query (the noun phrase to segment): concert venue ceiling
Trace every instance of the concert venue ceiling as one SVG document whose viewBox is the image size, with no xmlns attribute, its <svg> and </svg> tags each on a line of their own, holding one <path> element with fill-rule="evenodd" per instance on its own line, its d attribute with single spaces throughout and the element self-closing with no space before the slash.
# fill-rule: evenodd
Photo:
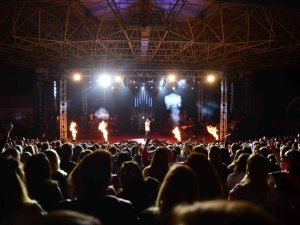
<svg viewBox="0 0 300 225">
<path fill-rule="evenodd" d="M 0 60 L 2 64 L 10 64 L 31 67 L 74 69 L 81 68 L 102 68 L 181 69 L 248 70 L 291 67 L 298 66 L 300 57 L 300 4 L 295 1 L 226 1 L 204 0 L 56 0 L 34 0 L 30 1 L 12 0 L 2 0 L 0 4 Z M 290 2 L 284 5 L 279 2 Z"/>
</svg>

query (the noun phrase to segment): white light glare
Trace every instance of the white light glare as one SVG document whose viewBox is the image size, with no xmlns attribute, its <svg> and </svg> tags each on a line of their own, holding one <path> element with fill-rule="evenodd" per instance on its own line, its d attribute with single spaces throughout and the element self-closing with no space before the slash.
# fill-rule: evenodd
<svg viewBox="0 0 300 225">
<path fill-rule="evenodd" d="M 114 81 L 117 83 L 121 83 L 122 81 L 122 77 L 120 76 L 115 76 Z"/>
<path fill-rule="evenodd" d="M 186 80 L 184 79 L 182 79 L 178 81 L 178 86 L 182 88 L 184 88 L 185 84 L 186 84 Z"/>
<path fill-rule="evenodd" d="M 81 74 L 77 73 L 76 72 L 73 76 L 73 80 L 76 81 L 80 81 L 82 77 L 81 78 Z"/>
<path fill-rule="evenodd" d="M 210 73 L 207 77 L 207 82 L 211 82 L 210 83 L 214 82 L 216 78 L 215 75 L 211 74 Z"/>
<path fill-rule="evenodd" d="M 176 81 L 176 76 L 173 74 L 169 74 L 168 76 L 168 80 L 171 84 L 172 83 Z"/>
<path fill-rule="evenodd" d="M 104 74 L 100 76 L 99 75 L 98 81 L 97 79 L 98 84 L 104 88 L 108 87 L 111 83 L 111 77 L 109 75 L 105 74 Z"/>
</svg>

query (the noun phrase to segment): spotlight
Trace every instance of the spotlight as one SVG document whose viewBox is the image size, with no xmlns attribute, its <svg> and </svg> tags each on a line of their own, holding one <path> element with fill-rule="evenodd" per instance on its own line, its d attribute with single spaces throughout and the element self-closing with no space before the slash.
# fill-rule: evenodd
<svg viewBox="0 0 300 225">
<path fill-rule="evenodd" d="M 207 77 L 207 82 L 211 83 L 215 81 L 216 78 L 215 75 L 211 74 L 210 73 Z"/>
<path fill-rule="evenodd" d="M 104 74 L 100 76 L 97 81 L 99 85 L 103 87 L 104 88 L 108 87 L 111 83 L 111 77 L 109 75 L 105 74 Z"/>
<path fill-rule="evenodd" d="M 76 81 L 80 81 L 82 78 L 81 74 L 77 73 L 76 72 L 73 76 L 73 80 Z"/>
<path fill-rule="evenodd" d="M 176 76 L 173 74 L 169 74 L 168 76 L 168 80 L 171 84 L 172 83 L 176 81 Z"/>
<path fill-rule="evenodd" d="M 186 79 L 182 79 L 178 81 L 178 87 L 183 88 L 184 88 L 184 87 L 186 83 Z"/>
<path fill-rule="evenodd" d="M 160 81 L 159 86 L 161 87 L 165 85 L 166 83 L 166 79 L 163 77 Z"/>
<path fill-rule="evenodd" d="M 114 81 L 117 83 L 121 83 L 122 81 L 122 77 L 120 76 L 115 76 Z"/>
</svg>

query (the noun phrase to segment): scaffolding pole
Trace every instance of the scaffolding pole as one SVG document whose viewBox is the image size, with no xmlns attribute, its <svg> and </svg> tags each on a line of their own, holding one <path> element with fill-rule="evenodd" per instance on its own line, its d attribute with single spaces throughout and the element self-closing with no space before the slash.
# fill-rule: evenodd
<svg viewBox="0 0 300 225">
<path fill-rule="evenodd" d="M 60 114 L 59 118 L 60 122 L 60 140 L 67 140 L 67 80 L 65 76 L 63 76 L 60 80 Z"/>
<path fill-rule="evenodd" d="M 223 141 L 224 141 L 227 135 L 227 120 L 228 116 L 227 101 L 227 80 L 225 76 L 222 76 L 221 85 L 221 95 L 220 112 L 220 140 Z"/>
<path fill-rule="evenodd" d="M 199 124 L 201 122 L 203 122 L 203 82 L 202 80 L 199 84 L 198 82 L 198 91 L 197 95 L 198 99 L 198 120 Z"/>
</svg>

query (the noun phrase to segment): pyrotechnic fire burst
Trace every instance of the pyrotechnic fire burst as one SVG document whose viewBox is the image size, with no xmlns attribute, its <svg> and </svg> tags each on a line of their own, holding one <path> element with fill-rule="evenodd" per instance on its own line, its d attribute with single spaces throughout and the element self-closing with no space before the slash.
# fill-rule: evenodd
<svg viewBox="0 0 300 225">
<path fill-rule="evenodd" d="M 106 143 L 108 140 L 108 132 L 106 128 L 107 128 L 108 124 L 104 121 L 100 122 L 102 123 L 99 123 L 98 129 L 103 133 L 103 137 L 104 137 Z"/>
</svg>

